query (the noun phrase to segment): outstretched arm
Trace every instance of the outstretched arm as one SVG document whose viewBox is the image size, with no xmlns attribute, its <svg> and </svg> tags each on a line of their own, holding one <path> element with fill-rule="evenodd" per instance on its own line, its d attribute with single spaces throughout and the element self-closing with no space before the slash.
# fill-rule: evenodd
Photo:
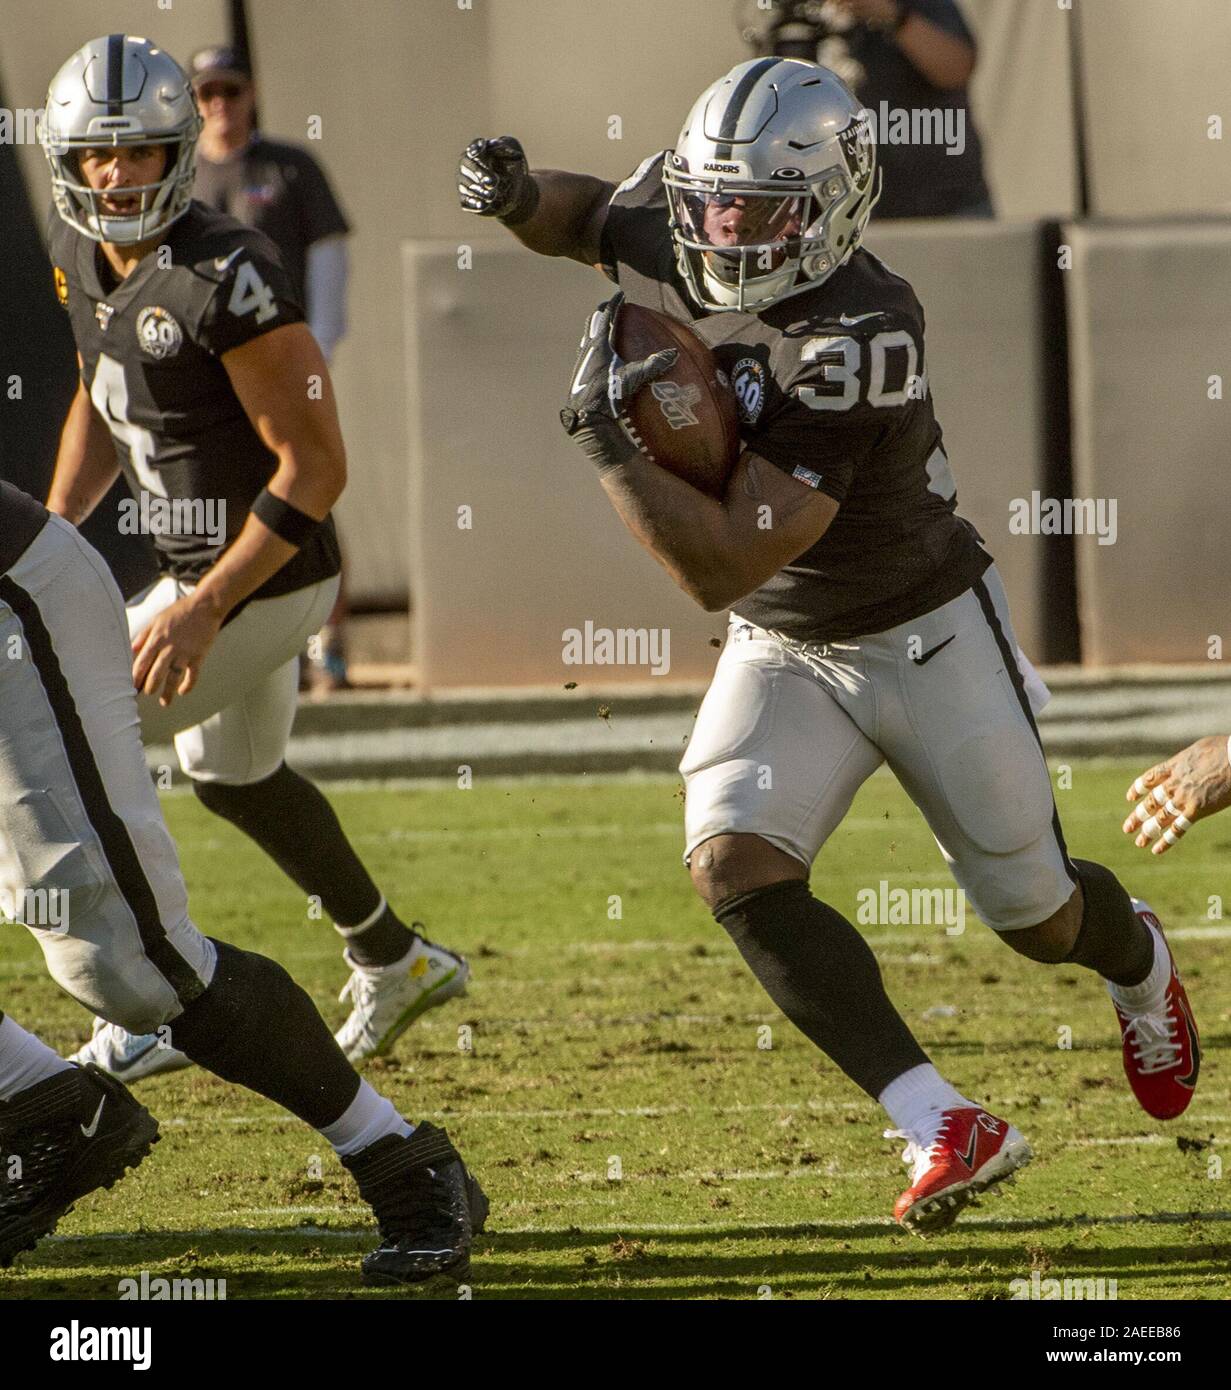
<svg viewBox="0 0 1231 1390">
<path fill-rule="evenodd" d="M 467 147 L 459 166 L 458 194 L 463 208 L 478 215 L 498 218 L 526 247 L 542 255 L 566 257 L 595 266 L 601 257 L 601 235 L 614 185 L 588 175 L 552 170 L 530 170 L 521 146 L 514 136 L 504 136 L 494 139 L 478 138 Z"/>
</svg>

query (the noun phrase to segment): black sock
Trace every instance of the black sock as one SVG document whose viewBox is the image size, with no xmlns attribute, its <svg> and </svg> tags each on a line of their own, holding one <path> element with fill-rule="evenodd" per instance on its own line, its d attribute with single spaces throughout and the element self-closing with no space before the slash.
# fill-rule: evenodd
<svg viewBox="0 0 1231 1390">
<path fill-rule="evenodd" d="M 193 789 L 201 803 L 251 837 L 307 895 L 318 897 L 326 914 L 342 929 L 370 918 L 382 901 L 381 894 L 352 848 L 330 803 L 316 786 L 284 764 L 268 778 L 256 783 L 236 785 L 194 780 Z M 352 953 L 361 964 L 388 965 L 407 955 L 414 935 L 388 907 L 375 924 L 346 942 Z"/>
<path fill-rule="evenodd" d="M 851 1079 L 875 1099 L 894 1078 L 929 1060 L 887 997 L 873 952 L 852 924 L 837 911 L 813 897 L 806 882 L 792 879 L 728 898 L 714 907 L 714 916 L 729 933 L 747 964 L 782 1012 Z"/>
<path fill-rule="evenodd" d="M 400 961 L 406 956 L 417 933 L 406 926 L 386 904 L 379 918 L 370 926 L 359 932 L 342 931 L 348 953 L 356 964 L 366 966 L 384 966 Z"/>
<path fill-rule="evenodd" d="M 1128 987 L 1142 983 L 1149 973 L 1154 960 L 1154 939 L 1148 927 L 1133 909 L 1130 897 L 1114 875 L 1106 868 L 1090 861 L 1074 859 L 1084 899 L 1082 922 L 1073 946 L 1063 961 L 1088 966 L 1113 983 Z"/>
<path fill-rule="evenodd" d="M 357 1095 L 360 1081 L 307 994 L 280 965 L 267 958 L 215 940 L 218 956 L 217 967 L 210 986 L 170 1022 L 170 1043 L 207 1070 L 273 1100 L 317 1130 L 339 1119 Z"/>
</svg>

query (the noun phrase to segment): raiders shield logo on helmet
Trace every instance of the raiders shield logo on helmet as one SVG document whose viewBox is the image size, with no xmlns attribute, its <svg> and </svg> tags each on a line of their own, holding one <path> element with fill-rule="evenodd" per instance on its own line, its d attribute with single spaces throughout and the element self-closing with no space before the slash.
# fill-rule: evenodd
<svg viewBox="0 0 1231 1390">
<path fill-rule="evenodd" d="M 860 191 L 868 186 L 872 173 L 874 142 L 870 124 L 866 116 L 861 116 L 850 123 L 838 136 L 846 163 L 853 182 Z"/>
</svg>

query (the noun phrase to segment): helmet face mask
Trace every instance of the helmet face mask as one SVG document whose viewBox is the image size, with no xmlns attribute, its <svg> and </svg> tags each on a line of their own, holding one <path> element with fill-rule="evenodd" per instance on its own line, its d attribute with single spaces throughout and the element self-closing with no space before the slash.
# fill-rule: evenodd
<svg viewBox="0 0 1231 1390">
<path fill-rule="evenodd" d="M 111 34 L 85 45 L 56 73 L 49 90 L 39 138 L 51 169 L 53 198 L 60 218 L 89 239 L 119 245 L 136 244 L 159 236 L 186 211 L 192 198 L 196 142 L 202 124 L 186 77 L 172 58 L 144 39 Z M 155 183 L 94 189 L 82 175 L 79 158 L 86 149 L 163 145 L 167 149 L 161 176 Z M 104 202 L 119 198 L 136 200 L 132 210 L 108 211 Z"/>
<path fill-rule="evenodd" d="M 794 60 L 759 59 L 739 66 L 700 96 L 674 150 L 666 152 L 663 174 L 679 270 L 696 302 L 705 310 L 757 312 L 820 283 L 837 269 L 857 246 L 871 211 L 875 153 L 870 124 L 854 98 L 833 74 L 815 64 Z"/>
</svg>

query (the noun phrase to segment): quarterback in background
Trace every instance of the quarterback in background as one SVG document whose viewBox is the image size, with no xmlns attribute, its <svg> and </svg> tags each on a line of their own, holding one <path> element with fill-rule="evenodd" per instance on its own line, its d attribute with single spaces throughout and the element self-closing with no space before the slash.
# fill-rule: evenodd
<svg viewBox="0 0 1231 1390">
<path fill-rule="evenodd" d="M 625 524 L 688 594 L 710 611 L 732 609 L 728 639 L 680 769 L 686 781 L 686 859 L 696 888 L 783 1013 L 884 1109 L 912 1172 L 894 1215 L 919 1232 L 946 1227 L 977 1192 L 1009 1176 L 1032 1156 L 1024 1136 L 939 1074 L 887 997 L 873 953 L 848 918 L 810 890 L 811 865 L 869 774 L 886 761 L 927 820 L 946 861 L 976 912 L 1012 949 L 1038 962 L 1082 964 L 1107 981 L 1122 1034 L 1124 1066 L 1137 1100 L 1157 1119 L 1176 1117 L 1190 1102 L 1200 1065 L 1196 1027 L 1157 918 L 1100 865 L 1068 855 L 1033 717 L 1047 692 L 1017 646 L 997 570 L 973 528 L 956 513 L 956 491 L 926 380 L 923 313 L 910 285 L 860 245 L 875 197 L 875 143 L 861 107 L 834 74 L 812 62 L 768 57 L 740 64 L 699 96 L 674 148 L 649 158 L 619 187 L 586 175 L 531 170 L 515 138 L 476 139 L 463 154 L 458 185 L 463 208 L 499 219 L 531 250 L 596 266 L 620 287 L 587 324 L 563 417 Z M 675 359 L 621 362 L 613 347 L 613 324 L 622 298 L 685 322 L 714 352 L 740 401 L 742 450 L 723 498 L 711 498 L 644 457 L 626 430 L 622 404 Z"/>
<path fill-rule="evenodd" d="M 247 833 L 334 922 L 345 941 L 352 1009 L 337 1038 L 351 1061 L 386 1052 L 417 1015 L 463 990 L 469 969 L 461 956 L 426 940 L 399 919 L 358 858 L 324 795 L 284 761 L 297 703 L 297 654 L 328 617 L 338 592 L 339 552 L 330 511 L 346 483 L 345 453 L 327 366 L 276 251 L 265 235 L 192 200 L 195 150 L 201 122 L 186 76 L 170 56 L 146 40 L 115 33 L 87 43 L 51 81 L 41 133 L 57 212 L 50 230 L 50 252 L 77 346 L 81 378 L 63 429 L 48 508 L 76 525 L 88 516 L 122 470 L 159 553 L 161 578 L 127 605 L 141 728 L 146 744 L 170 740 L 201 804 Z M 185 1056 L 101 1019 L 77 1058 L 129 1079 L 188 1063 Z"/>
</svg>

